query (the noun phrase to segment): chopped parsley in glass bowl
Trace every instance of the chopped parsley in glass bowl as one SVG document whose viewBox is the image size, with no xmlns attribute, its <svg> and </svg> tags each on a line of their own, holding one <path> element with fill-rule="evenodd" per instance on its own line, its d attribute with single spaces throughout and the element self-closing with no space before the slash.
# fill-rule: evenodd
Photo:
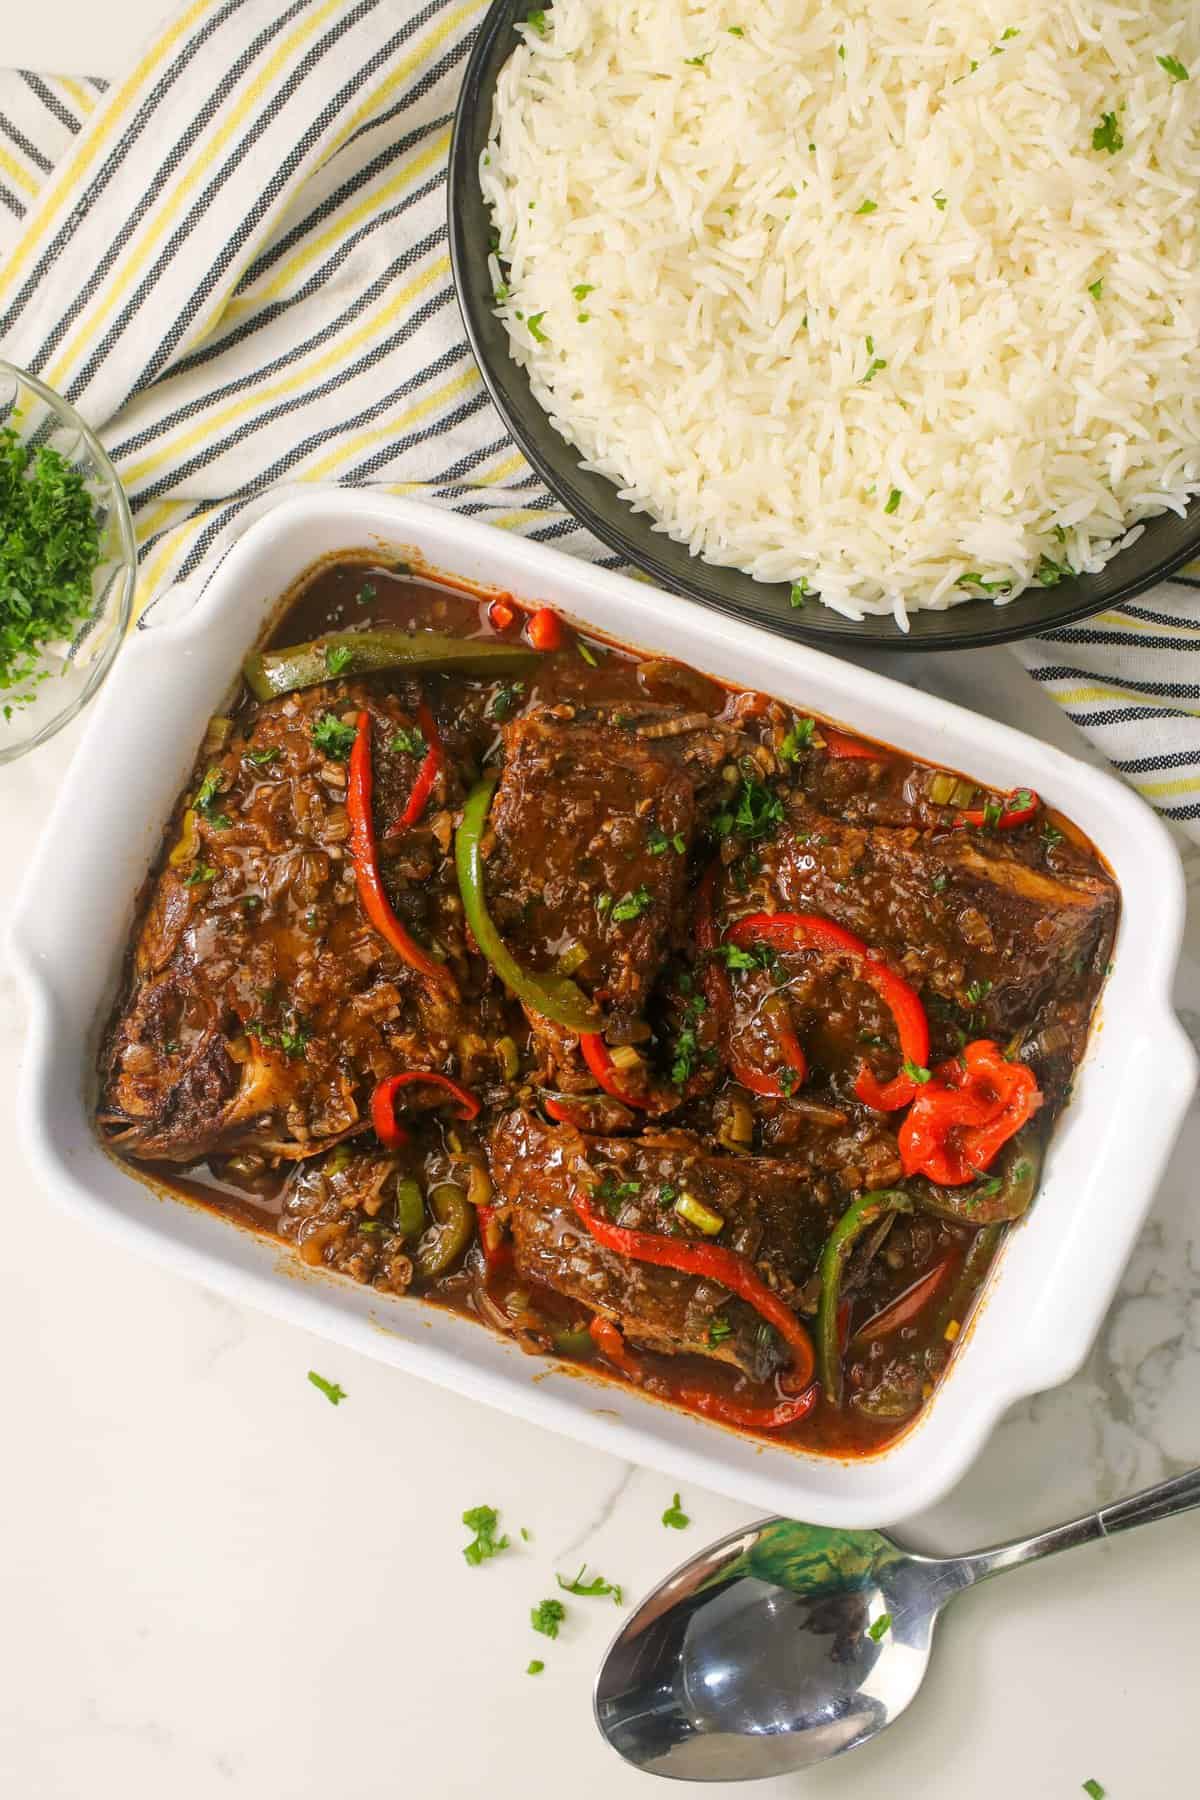
<svg viewBox="0 0 1200 1800">
<path fill-rule="evenodd" d="M 79 713 L 102 683 L 130 621 L 136 572 L 136 552 L 130 510 L 111 462 L 91 430 L 66 402 L 32 376 L 0 360 L 0 763 L 11 761 L 47 740 Z"/>
</svg>

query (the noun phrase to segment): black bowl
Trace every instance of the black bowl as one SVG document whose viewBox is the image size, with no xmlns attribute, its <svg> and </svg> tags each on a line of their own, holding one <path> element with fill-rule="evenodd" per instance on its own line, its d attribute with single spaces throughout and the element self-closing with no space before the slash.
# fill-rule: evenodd
<svg viewBox="0 0 1200 1800">
<path fill-rule="evenodd" d="M 652 526 L 647 515 L 633 511 L 607 478 L 582 468 L 580 453 L 559 436 L 533 395 L 525 372 L 509 355 L 507 332 L 494 313 L 487 263 L 491 221 L 480 192 L 478 171 L 489 130 L 498 72 L 520 40 L 514 26 L 529 15 L 528 0 L 495 0 L 483 23 L 469 60 L 455 116 L 449 164 L 448 221 L 452 268 L 467 337 L 495 405 L 526 458 L 565 507 L 597 536 L 662 586 L 785 636 L 826 648 L 936 650 L 974 648 L 1035 635 L 1117 605 L 1146 590 L 1200 554 L 1200 500 L 1182 518 L 1170 512 L 1147 522 L 1141 537 L 1097 574 L 1064 580 L 1054 588 L 1030 590 L 1004 606 L 982 599 L 967 600 L 946 611 L 914 610 L 907 634 L 889 616 L 850 621 L 812 599 L 800 610 L 790 607 L 788 584 L 758 582 L 740 571 L 708 564 Z"/>
</svg>

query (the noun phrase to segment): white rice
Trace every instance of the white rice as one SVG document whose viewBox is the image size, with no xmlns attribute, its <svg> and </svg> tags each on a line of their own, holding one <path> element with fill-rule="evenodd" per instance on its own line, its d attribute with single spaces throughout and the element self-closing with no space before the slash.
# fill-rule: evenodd
<svg viewBox="0 0 1200 1800">
<path fill-rule="evenodd" d="M 1055 5 L 873 0 L 557 0 L 503 68 L 480 178 L 500 239 L 492 270 L 512 348 L 558 431 L 662 529 L 711 562 L 809 586 L 846 616 L 948 606 L 979 591 L 976 575 L 1002 600 L 1062 568 L 1098 570 L 1135 523 L 1200 493 L 1200 318 L 1196 210 L 1200 171 L 1200 0 L 1071 0 Z"/>
</svg>

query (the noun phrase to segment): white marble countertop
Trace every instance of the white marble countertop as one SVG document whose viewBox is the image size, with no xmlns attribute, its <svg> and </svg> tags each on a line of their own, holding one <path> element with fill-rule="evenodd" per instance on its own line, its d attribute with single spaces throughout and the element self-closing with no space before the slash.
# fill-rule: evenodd
<svg viewBox="0 0 1200 1800">
<path fill-rule="evenodd" d="M 584 1559 L 636 1596 L 685 1555 L 751 1516 L 744 1507 L 697 1489 L 685 1490 L 686 1533 L 660 1526 L 672 1485 L 659 1476 L 508 1419 L 209 1295 L 120 1251 L 57 1212 L 26 1169 L 13 1104 L 25 1019 L 7 967 L 0 965 L 0 1140 L 5 1152 L 6 1228 L 0 1236 L 0 1368 L 5 1372 L 5 1556 L 0 1581 L 0 1792 L 14 1800 L 79 1800 L 85 1793 L 131 1800 L 327 1800 L 327 1796 L 607 1800 L 655 1791 L 603 1747 L 590 1721 L 590 1680 L 617 1616 L 609 1602 L 577 1601 L 557 1643 L 531 1633 L 528 1608 Z M 882 1741 L 806 1778 L 759 1784 L 762 1800 L 1072 1800 L 1090 1776 L 1115 1800 L 1180 1800 L 1197 1792 L 1193 1722 L 1185 1698 L 1197 1688 L 1200 1513 L 1033 1568 L 966 1598 L 947 1619 L 923 1698 Z M 922 1546 L 962 1548 L 1045 1525 L 1200 1461 L 1200 1228 L 1195 1200 L 1200 1111 L 1195 1109 L 1089 1365 L 1067 1386 L 1013 1409 L 956 1493 L 907 1531 Z M 45 0 L 4 21 L 3 60 L 68 72 L 114 73 L 161 9 L 157 0 Z M 1077 749 L 1071 730 L 1003 652 L 910 661 L 905 675 Z M 79 728 L 0 775 L 0 925 Z M 478 1570 L 462 1562 L 460 1512 L 485 1501 L 532 1538 Z M 1186 1023 L 1200 1033 L 1200 856 L 1194 855 L 1190 943 L 1177 994 Z M 342 1384 L 349 1398 L 335 1409 L 305 1380 L 311 1368 Z"/>
</svg>

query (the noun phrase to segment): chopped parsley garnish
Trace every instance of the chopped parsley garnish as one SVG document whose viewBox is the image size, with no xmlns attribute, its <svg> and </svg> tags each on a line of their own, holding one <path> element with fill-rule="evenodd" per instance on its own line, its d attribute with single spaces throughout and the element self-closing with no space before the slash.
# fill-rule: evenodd
<svg viewBox="0 0 1200 1800">
<path fill-rule="evenodd" d="M 857 385 L 866 385 L 873 379 L 876 373 L 886 369 L 888 365 L 886 359 L 876 357 L 872 359 L 866 372 Z"/>
<path fill-rule="evenodd" d="M 905 1058 L 902 1065 L 903 1073 L 912 1081 L 918 1085 L 926 1085 L 932 1078 L 931 1071 L 927 1068 L 918 1065 L 910 1059 Z"/>
<path fill-rule="evenodd" d="M 1160 55 L 1156 57 L 1157 64 L 1166 72 L 1173 82 L 1180 82 L 1190 80 L 1189 69 L 1177 58 L 1172 54 Z"/>
<path fill-rule="evenodd" d="M 545 316 L 545 310 L 529 316 L 526 322 L 531 336 L 539 343 L 549 342 L 548 335 L 541 329 L 541 322 Z"/>
<path fill-rule="evenodd" d="M 36 687 L 50 672 L 37 668 L 45 645 L 74 636 L 74 627 L 93 610 L 92 576 L 100 560 L 100 527 L 82 476 L 60 453 L 46 446 L 33 450 L 9 427 L 0 428 L 0 660 L 0 688 L 9 698 L 3 714 L 32 703 Z"/>
<path fill-rule="evenodd" d="M 976 1191 L 980 1198 L 990 1198 L 999 1193 L 1002 1184 L 1000 1177 L 990 1177 L 980 1183 Z"/>
<path fill-rule="evenodd" d="M 1035 584 L 1045 588 L 1053 587 L 1076 573 L 1068 562 L 1058 563 L 1043 554 L 1035 572 Z"/>
<path fill-rule="evenodd" d="M 684 1027 L 677 1036 L 670 1076 L 671 1084 L 677 1088 L 682 1088 L 691 1077 L 699 1047 L 698 1037 L 694 1029 L 690 1025 Z"/>
<path fill-rule="evenodd" d="M 739 26 L 732 26 L 727 28 L 728 34 L 737 37 L 744 37 L 745 33 L 743 28 Z"/>
<path fill-rule="evenodd" d="M 497 1538 L 496 1531 L 499 1515 L 497 1510 L 487 1505 L 482 1505 L 466 1510 L 462 1515 L 462 1523 L 475 1534 L 473 1541 L 463 1548 L 464 1559 L 472 1566 L 478 1566 L 509 1546 L 510 1541 L 507 1535 Z"/>
<path fill-rule="evenodd" d="M 778 752 L 780 759 L 786 763 L 798 760 L 800 753 L 811 746 L 815 726 L 813 718 L 803 718 L 795 721 L 785 736 Z"/>
<path fill-rule="evenodd" d="M 684 59 L 686 65 L 690 66 L 703 67 L 711 54 L 711 52 L 707 52 L 696 56 Z"/>
<path fill-rule="evenodd" d="M 499 687 L 488 708 L 490 717 L 498 722 L 504 722 L 523 702 L 525 691 L 525 683 L 521 680 Z"/>
<path fill-rule="evenodd" d="M 210 812 L 216 802 L 218 788 L 221 778 L 221 771 L 219 767 L 213 766 L 207 770 L 195 795 L 194 804 L 195 808 L 204 814 Z"/>
<path fill-rule="evenodd" d="M 726 1339 L 732 1335 L 733 1327 L 724 1316 L 718 1315 L 710 1321 L 707 1336 L 707 1340 L 710 1347 L 715 1348 Z"/>
<path fill-rule="evenodd" d="M 988 593 L 996 592 L 1001 593 L 1008 591 L 1011 584 L 1007 581 L 986 579 L 980 574 L 976 572 L 967 572 L 956 579 L 955 585 L 965 589 L 976 587 Z"/>
<path fill-rule="evenodd" d="M 336 1406 L 347 1396 L 346 1392 L 339 1384 L 330 1382 L 317 1373 L 310 1370 L 307 1376 L 309 1382 L 327 1397 L 330 1403 Z"/>
<path fill-rule="evenodd" d="M 807 578 L 803 577 L 800 581 L 791 583 L 789 595 L 789 603 L 792 608 L 799 608 L 803 606 L 812 592 Z"/>
<path fill-rule="evenodd" d="M 582 302 L 585 297 L 594 290 L 594 284 L 582 283 L 572 287 L 572 295 L 577 302 Z"/>
<path fill-rule="evenodd" d="M 756 954 L 733 944 L 723 944 L 716 947 L 713 952 L 714 959 L 719 959 L 730 971 L 748 971 L 761 966 Z"/>
<path fill-rule="evenodd" d="M 377 596 L 377 590 L 374 584 L 368 581 L 363 584 L 357 592 L 356 599 L 358 604 L 365 605 L 373 601 Z"/>
<path fill-rule="evenodd" d="M 541 1601 L 531 1609 L 531 1623 L 534 1630 L 552 1639 L 556 1639 L 559 1634 L 559 1628 L 566 1615 L 566 1608 L 559 1600 L 551 1598 Z"/>
<path fill-rule="evenodd" d="M 1116 112 L 1105 112 L 1099 125 L 1094 128 L 1092 134 L 1092 148 L 1097 151 L 1104 150 L 1113 155 L 1124 147 L 1124 139 L 1119 127 Z"/>
<path fill-rule="evenodd" d="M 523 1541 L 529 1542 L 531 1538 L 531 1534 L 527 1528 L 521 1526 L 520 1531 L 520 1535 Z"/>
<path fill-rule="evenodd" d="M 972 1007 L 978 1006 L 991 990 L 993 983 L 988 979 L 972 981 L 966 990 L 966 999 Z"/>
<path fill-rule="evenodd" d="M 752 840 L 770 835 L 783 819 L 784 811 L 782 798 L 763 783 L 754 778 L 743 777 L 734 811 L 725 810 L 716 815 L 712 823 L 712 830 L 717 837 L 725 837 L 735 830 L 743 837 Z"/>
<path fill-rule="evenodd" d="M 426 748 L 425 736 L 418 727 L 400 728 L 390 741 L 389 748 L 393 753 L 419 756 L 423 754 Z"/>
<path fill-rule="evenodd" d="M 349 646 L 341 645 L 327 647 L 325 654 L 325 662 L 327 671 L 331 677 L 337 677 L 346 671 L 352 660 L 352 652 Z"/>
<path fill-rule="evenodd" d="M 646 886 L 642 885 L 633 891 L 625 893 L 612 907 L 611 917 L 616 924 L 634 921 L 652 906 L 653 898 Z"/>
<path fill-rule="evenodd" d="M 868 1634 L 876 1643 L 880 1642 L 884 1635 L 890 1630 L 892 1623 L 892 1614 L 885 1612 L 874 1621 L 868 1629 Z"/>
<path fill-rule="evenodd" d="M 1105 1800 L 1106 1791 L 1100 1783 L 1092 1777 L 1082 1783 L 1082 1790 L 1090 1796 L 1090 1800 Z"/>
<path fill-rule="evenodd" d="M 1051 849 L 1063 840 L 1063 833 L 1051 823 L 1047 822 L 1043 826 L 1040 834 L 1043 842 Z"/>
<path fill-rule="evenodd" d="M 846 51 L 844 43 L 838 46 L 837 54 L 840 60 L 845 60 L 846 56 Z"/>
<path fill-rule="evenodd" d="M 1092 283 L 1088 284 L 1088 291 L 1094 299 L 1098 301 L 1101 298 L 1104 284 L 1102 276 Z"/>
<path fill-rule="evenodd" d="M 606 1597 L 611 1595 L 618 1606 L 622 1604 L 623 1592 L 620 1584 L 612 1584 L 600 1575 L 585 1583 L 583 1579 L 586 1569 L 586 1563 L 580 1569 L 576 1577 L 570 1581 L 565 1581 L 561 1574 L 556 1575 L 558 1585 L 563 1591 L 583 1597 Z"/>
<path fill-rule="evenodd" d="M 596 1189 L 596 1196 L 604 1205 L 611 1218 L 615 1219 L 619 1216 L 625 1200 L 635 1198 L 640 1194 L 640 1183 L 636 1181 L 620 1182 L 611 1174 L 604 1177 Z"/>
<path fill-rule="evenodd" d="M 247 750 L 245 754 L 246 760 L 256 767 L 264 767 L 268 766 L 277 760 L 281 753 L 279 747 L 273 746 L 257 750 Z"/>
<path fill-rule="evenodd" d="M 931 884 L 932 891 L 936 894 L 941 894 L 945 889 L 948 884 L 948 876 L 945 872 L 941 872 L 933 877 Z"/>
<path fill-rule="evenodd" d="M 533 1659 L 528 1663 L 526 1673 L 529 1675 L 536 1675 L 542 1673 L 545 1667 L 544 1661 L 540 1659 Z"/>
<path fill-rule="evenodd" d="M 356 728 L 340 721 L 334 715 L 326 713 L 312 723 L 311 734 L 314 745 L 329 759 L 343 762 L 349 755 L 356 737 Z"/>
<path fill-rule="evenodd" d="M 188 887 L 196 886 L 210 882 L 215 878 L 216 871 L 213 867 L 202 864 L 197 864 L 192 868 L 184 879 L 184 885 Z"/>
<path fill-rule="evenodd" d="M 948 196 L 939 188 L 932 197 L 935 205 L 939 211 L 944 211 L 948 203 Z"/>
<path fill-rule="evenodd" d="M 529 14 L 526 21 L 540 36 L 545 36 L 547 28 L 546 10 L 538 9 Z"/>
<path fill-rule="evenodd" d="M 866 197 L 855 211 L 856 216 L 870 214 L 877 210 L 877 203 Z"/>
<path fill-rule="evenodd" d="M 889 497 L 884 509 L 885 514 L 890 515 L 895 513 L 898 509 L 902 499 L 902 491 L 896 488 L 891 488 Z"/>
<path fill-rule="evenodd" d="M 672 1504 L 663 1512 L 661 1521 L 664 1527 L 682 1530 L 690 1524 L 690 1517 L 681 1509 L 680 1495 L 677 1491 L 673 1496 Z"/>
<path fill-rule="evenodd" d="M 657 1201 L 659 1207 L 665 1209 L 673 1206 L 677 1196 L 677 1189 L 672 1184 L 663 1184 L 658 1190 Z"/>
<path fill-rule="evenodd" d="M 597 914 L 603 917 L 611 910 L 613 903 L 613 897 L 610 892 L 604 891 L 596 896 L 595 907 Z"/>
<path fill-rule="evenodd" d="M 499 283 L 494 290 L 493 295 L 494 304 L 501 305 L 506 303 L 510 297 L 510 290 L 507 284 L 503 283 Z"/>
</svg>

